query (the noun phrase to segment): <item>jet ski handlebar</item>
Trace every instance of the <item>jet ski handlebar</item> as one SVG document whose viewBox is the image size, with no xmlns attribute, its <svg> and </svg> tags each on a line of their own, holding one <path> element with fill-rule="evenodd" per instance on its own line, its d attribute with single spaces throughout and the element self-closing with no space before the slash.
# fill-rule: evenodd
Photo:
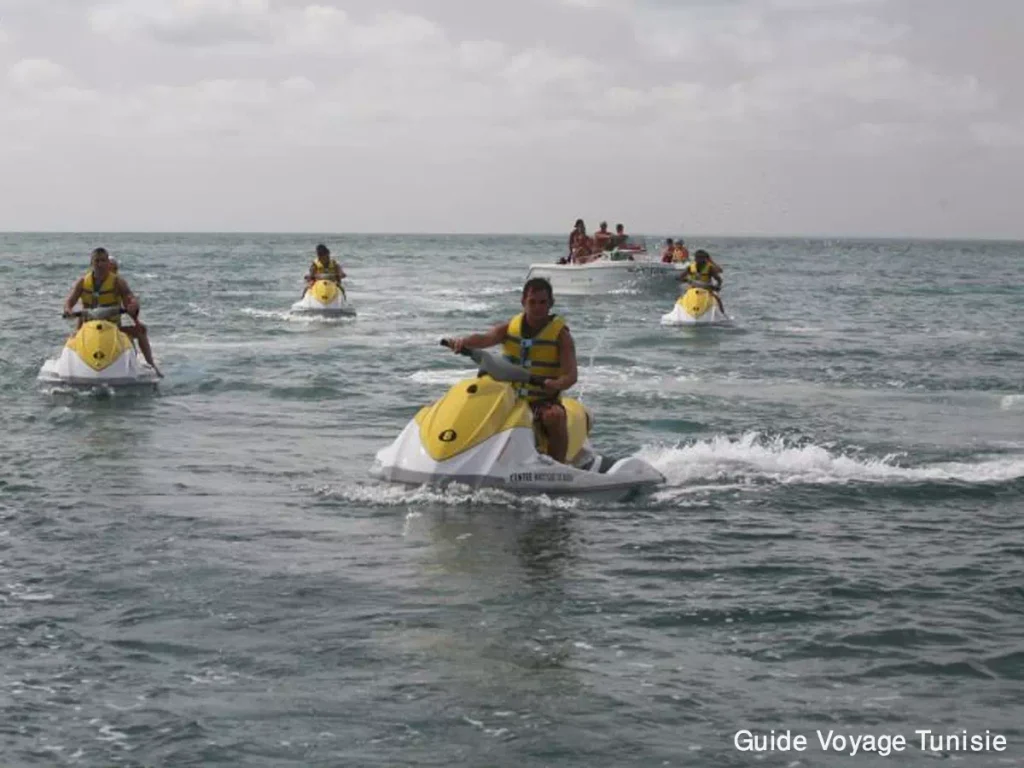
<svg viewBox="0 0 1024 768">
<path fill-rule="evenodd" d="M 114 315 L 127 314 L 128 310 L 123 307 L 119 307 L 116 311 L 111 307 L 103 307 L 105 308 L 86 309 L 70 312 L 72 313 L 62 312 L 62 318 L 73 318 L 100 319 L 113 316 Z"/>
<path fill-rule="evenodd" d="M 544 382 L 555 377 L 548 377 L 532 375 L 529 370 L 484 350 L 463 347 L 458 354 L 472 358 L 479 366 L 481 371 L 488 374 L 497 381 L 528 383 L 537 386 L 543 386 Z M 440 339 L 440 346 L 452 348 L 451 339 Z"/>
<path fill-rule="evenodd" d="M 442 338 L 440 341 L 440 346 L 445 347 L 450 349 L 453 348 L 452 340 L 447 338 Z M 470 349 L 464 348 L 458 353 L 465 356 L 470 356 Z"/>
</svg>

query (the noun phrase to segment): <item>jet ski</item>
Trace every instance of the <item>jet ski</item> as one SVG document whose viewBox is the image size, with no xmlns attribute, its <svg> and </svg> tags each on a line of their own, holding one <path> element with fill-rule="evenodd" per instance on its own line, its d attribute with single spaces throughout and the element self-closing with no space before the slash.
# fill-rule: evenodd
<svg viewBox="0 0 1024 768">
<path fill-rule="evenodd" d="M 142 358 L 130 337 L 122 332 L 114 320 L 127 310 L 118 306 L 82 310 L 63 315 L 67 318 L 82 318 L 83 323 L 68 340 L 57 358 L 45 360 L 36 379 L 44 383 L 78 387 L 155 387 L 158 380 L 157 374 Z"/>
<path fill-rule="evenodd" d="M 540 383 L 544 378 L 530 375 L 530 371 L 487 351 L 463 349 L 461 353 L 473 359 L 480 366 L 479 376 L 457 382 L 441 399 L 421 408 L 392 444 L 377 452 L 370 474 L 388 482 L 410 485 L 446 485 L 454 482 L 474 488 L 496 488 L 517 493 L 580 496 L 620 501 L 666 481 L 664 476 L 647 462 L 635 457 L 615 459 L 595 453 L 588 439 L 594 421 L 588 408 L 574 399 L 563 397 L 569 432 L 567 463 L 561 464 L 546 454 L 547 442 L 542 430 L 534 422 L 531 406 L 518 396 L 513 383 Z"/>
<path fill-rule="evenodd" d="M 308 287 L 302 299 L 291 306 L 291 313 L 299 315 L 329 317 L 355 316 L 356 312 L 354 308 L 348 303 L 344 287 L 332 280 L 326 279 L 319 279 Z"/>
<path fill-rule="evenodd" d="M 664 314 L 661 319 L 661 325 L 714 325 L 728 324 L 732 322 L 720 307 L 715 294 L 710 285 L 706 283 L 691 283 L 685 292 L 679 296 L 671 312 Z"/>
</svg>

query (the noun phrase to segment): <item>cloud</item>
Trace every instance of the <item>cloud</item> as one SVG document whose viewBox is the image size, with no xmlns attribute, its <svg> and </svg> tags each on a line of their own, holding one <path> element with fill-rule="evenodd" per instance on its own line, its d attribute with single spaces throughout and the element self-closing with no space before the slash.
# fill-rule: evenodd
<svg viewBox="0 0 1024 768">
<path fill-rule="evenodd" d="M 576 206 L 622 207 L 637 227 L 679 217 L 674 208 L 686 208 L 688 220 L 714 222 L 728 209 L 742 227 L 783 226 L 778 211 L 764 213 L 780 193 L 765 179 L 797 177 L 797 168 L 829 161 L 829 175 L 805 168 L 806 200 L 792 199 L 790 209 L 816 212 L 786 230 L 817 227 L 823 184 L 841 183 L 850 217 L 879 215 L 855 202 L 865 167 L 905 176 L 892 187 L 919 196 L 914 180 L 949 154 L 978 158 L 979 168 L 998 153 L 997 174 L 1019 167 L 1023 92 L 997 59 L 986 59 L 985 39 L 951 57 L 942 14 L 921 15 L 903 0 L 732 0 L 725 2 L 634 0 L 523 0 L 482 4 L 474 0 L 314 0 L 112 0 L 87 9 L 66 0 L 53 0 L 52 13 L 18 0 L 18 60 L 3 62 L 8 76 L 0 83 L 0 125 L 12 141 L 0 151 L 5 168 L 26 168 L 60 156 L 73 169 L 79 158 L 102 159 L 111 172 L 189 173 L 196 188 L 224 184 L 225 193 L 242 200 L 255 193 L 235 180 L 272 166 L 286 188 L 305 191 L 304 176 L 331 167 L 348 180 L 357 172 L 364 187 L 400 177 L 387 203 L 407 215 L 430 209 L 454 221 L 466 205 L 479 218 L 486 199 L 501 210 L 518 212 L 533 230 Z M 664 179 L 675 175 L 703 181 L 700 193 L 688 182 L 665 196 Z M 609 184 L 608 167 L 629 168 L 630 185 Z M 371 194 L 347 203 L 372 221 Z M 307 200 L 283 207 L 286 218 L 317 208 Z M 54 216 L 76 202 L 53 200 Z"/>
<path fill-rule="evenodd" d="M 637 20 L 637 35 L 650 45 L 654 53 L 670 60 L 732 67 L 736 64 L 768 65 L 774 62 L 806 65 L 892 44 L 910 33 L 910 26 L 863 15 L 833 15 L 777 13 L 770 6 L 744 3 L 739 5 L 701 6 L 684 6 L 657 11 Z"/>
<path fill-rule="evenodd" d="M 970 125 L 971 132 L 976 140 L 987 147 L 1000 148 L 1024 148 L 1024 118 L 1011 122 L 981 122 Z"/>
<path fill-rule="evenodd" d="M 887 2 L 887 0 L 769 0 L 769 4 L 772 8 L 787 10 L 813 10 L 817 11 L 834 9 L 852 6 L 877 5 Z"/>
<path fill-rule="evenodd" d="M 271 39 L 273 32 L 270 22 L 270 0 L 133 0 L 99 6 L 89 11 L 89 24 L 93 31 L 123 40 L 139 35 L 147 35 L 160 42 L 202 45 L 213 45 L 231 42 L 252 42 Z"/>
<path fill-rule="evenodd" d="M 203 48 L 226 46 L 255 46 L 264 54 L 322 54 L 345 56 L 358 55 L 382 49 L 398 50 L 431 42 L 443 36 L 440 27 L 420 16 L 392 11 L 379 12 L 370 22 L 362 23 L 355 22 L 345 10 L 333 6 L 314 4 L 301 7 L 271 5 L 269 0 L 148 0 L 130 0 L 95 8 L 89 14 L 90 27 L 94 32 L 119 40 L 146 38 L 166 45 Z"/>
<path fill-rule="evenodd" d="M 8 79 L 16 88 L 25 89 L 48 88 L 64 83 L 69 79 L 69 74 L 64 67 L 48 59 L 42 58 L 27 58 L 20 60 L 11 67 L 8 72 Z"/>
</svg>

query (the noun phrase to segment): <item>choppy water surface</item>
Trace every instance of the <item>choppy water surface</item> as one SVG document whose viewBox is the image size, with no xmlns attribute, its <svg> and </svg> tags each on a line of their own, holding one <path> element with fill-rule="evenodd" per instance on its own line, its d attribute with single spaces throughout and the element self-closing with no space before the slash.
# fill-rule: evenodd
<svg viewBox="0 0 1024 768">
<path fill-rule="evenodd" d="M 935 765 L 913 732 L 1003 734 L 1007 751 L 960 755 L 962 766 L 1024 763 L 1024 321 L 1024 245 L 995 243 L 727 240 L 704 242 L 726 270 L 725 302 L 736 328 L 685 330 L 660 327 L 672 293 L 556 298 L 576 337 L 582 373 L 576 392 L 596 413 L 595 445 L 611 453 L 640 453 L 667 475 L 668 486 L 639 501 L 616 505 L 384 487 L 366 476 L 373 456 L 424 403 L 473 370 L 437 345 L 438 337 L 477 331 L 514 314 L 528 263 L 558 258 L 563 238 L 365 236 L 327 239 L 347 271 L 356 320 L 300 322 L 287 316 L 318 236 L 62 236 L 0 235 L 0 359 L 3 442 L 0 446 L 0 740 L 4 765 L 729 766 L 756 762 L 733 743 L 738 729 L 807 735 L 807 751 L 763 754 L 762 765 Z M 38 366 L 58 351 L 69 325 L 58 316 L 63 298 L 98 243 L 111 249 L 140 300 L 166 379 L 156 396 L 75 396 L 36 388 Z M 907 751 L 886 758 L 821 751 L 817 729 L 847 735 L 904 734 Z"/>
</svg>

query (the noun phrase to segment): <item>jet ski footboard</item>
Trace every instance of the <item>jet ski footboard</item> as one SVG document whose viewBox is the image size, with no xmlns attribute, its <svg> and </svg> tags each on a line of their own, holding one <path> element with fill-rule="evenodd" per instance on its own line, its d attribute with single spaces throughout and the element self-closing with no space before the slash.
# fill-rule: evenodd
<svg viewBox="0 0 1024 768">
<path fill-rule="evenodd" d="M 580 468 L 590 472 L 595 472 L 601 474 L 607 473 L 618 460 L 614 458 L 595 454 L 589 461 L 584 463 Z"/>
</svg>

